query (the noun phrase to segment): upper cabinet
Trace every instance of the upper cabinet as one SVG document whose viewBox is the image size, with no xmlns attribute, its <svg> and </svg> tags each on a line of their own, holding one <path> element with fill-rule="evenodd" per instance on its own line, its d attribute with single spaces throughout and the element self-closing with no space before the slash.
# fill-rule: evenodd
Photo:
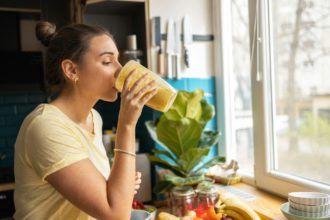
<svg viewBox="0 0 330 220">
<path fill-rule="evenodd" d="M 41 0 L 42 19 L 56 23 L 57 27 L 60 27 L 72 23 L 82 23 L 101 26 L 107 29 L 113 36 L 116 42 L 120 55 L 121 61 L 123 61 L 123 54 L 133 42 L 127 42 L 128 38 L 132 41 L 136 39 L 136 49 L 141 51 L 142 56 L 138 57 L 143 65 L 150 66 L 150 54 L 148 50 L 149 40 L 148 32 L 149 34 L 148 19 L 149 21 L 148 7 L 148 0 L 68 0 Z M 130 35 L 135 35 L 134 39 L 132 37 L 128 37 Z"/>
<path fill-rule="evenodd" d="M 125 54 L 127 55 L 128 50 L 135 52 L 131 50 L 140 50 L 139 54 L 143 54 L 139 58 L 142 64 L 146 66 L 150 66 L 150 54 L 148 50 L 149 40 L 149 35 L 148 37 L 149 29 L 148 23 L 149 18 L 148 9 L 148 1 L 138 0 L 133 0 L 129 1 L 125 0 L 108 0 L 104 1 L 96 0 L 86 1 L 83 14 L 83 23 L 102 26 L 109 30 L 109 32 L 113 35 L 120 53 L 120 60 L 124 65 L 125 59 Z"/>
</svg>

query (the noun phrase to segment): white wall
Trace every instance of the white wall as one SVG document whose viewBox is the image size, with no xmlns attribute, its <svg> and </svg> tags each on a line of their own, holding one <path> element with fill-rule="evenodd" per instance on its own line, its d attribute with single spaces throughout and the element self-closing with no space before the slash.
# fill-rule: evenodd
<svg viewBox="0 0 330 220">
<path fill-rule="evenodd" d="M 157 16 L 161 16 L 161 30 L 163 34 L 166 33 L 167 20 L 171 18 L 175 21 L 181 21 L 185 14 L 189 15 L 192 26 L 192 33 L 198 35 L 209 35 L 213 34 L 212 23 L 212 17 L 211 0 L 149 0 L 149 10 L 150 18 Z M 183 77 L 191 77 L 195 78 L 213 76 L 214 74 L 213 51 L 213 42 L 211 41 L 206 42 L 194 41 L 191 47 L 190 54 L 190 68 L 186 69 L 183 64 L 183 59 L 181 55 L 181 72 Z M 152 62 L 152 68 L 155 69 L 156 61 L 156 54 L 154 51 L 151 58 Z M 162 43 L 163 53 L 165 46 L 165 40 Z"/>
</svg>

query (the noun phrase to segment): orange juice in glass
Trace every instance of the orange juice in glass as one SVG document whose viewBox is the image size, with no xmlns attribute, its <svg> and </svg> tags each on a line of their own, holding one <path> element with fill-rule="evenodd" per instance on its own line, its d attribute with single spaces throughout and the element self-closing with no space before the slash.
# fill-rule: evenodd
<svg viewBox="0 0 330 220">
<path fill-rule="evenodd" d="M 146 81 L 142 84 L 140 89 L 148 84 L 151 80 L 155 80 L 157 85 L 158 90 L 156 94 L 145 104 L 154 109 L 162 112 L 166 112 L 170 108 L 173 103 L 175 99 L 177 94 L 177 90 L 175 89 L 158 75 L 145 67 L 139 63 L 133 60 L 132 61 L 127 62 L 120 72 L 115 83 L 115 88 L 120 92 L 122 91 L 125 80 L 129 73 L 135 69 L 137 73 L 128 86 L 132 87 L 135 82 L 139 79 L 146 73 L 148 73 Z"/>
</svg>

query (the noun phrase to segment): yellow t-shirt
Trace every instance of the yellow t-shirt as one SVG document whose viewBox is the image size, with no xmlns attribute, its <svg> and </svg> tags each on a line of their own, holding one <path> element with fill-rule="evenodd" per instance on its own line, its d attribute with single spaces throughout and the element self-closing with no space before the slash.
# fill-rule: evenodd
<svg viewBox="0 0 330 220">
<path fill-rule="evenodd" d="M 86 158 L 90 159 L 100 173 L 107 179 L 110 173 L 110 168 L 108 159 L 102 141 L 102 119 L 96 110 L 92 110 L 94 121 L 94 134 L 87 131 L 74 122 L 55 106 L 50 104 L 41 104 L 26 117 L 20 129 L 15 146 L 15 186 L 14 199 L 16 210 L 14 218 L 18 220 L 24 219 L 39 220 L 62 219 L 67 220 L 80 219 L 78 220 L 95 219 L 90 216 L 76 207 L 67 200 L 48 183 L 45 179 L 48 175 L 74 163 Z"/>
</svg>

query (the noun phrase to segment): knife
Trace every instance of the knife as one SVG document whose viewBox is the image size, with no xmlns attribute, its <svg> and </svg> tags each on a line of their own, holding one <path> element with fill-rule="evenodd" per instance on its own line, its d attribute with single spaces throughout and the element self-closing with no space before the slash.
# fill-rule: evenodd
<svg viewBox="0 0 330 220">
<path fill-rule="evenodd" d="M 175 22 L 175 31 L 174 29 L 175 35 L 175 45 L 174 52 L 175 62 L 175 66 L 174 64 L 175 70 L 174 75 L 175 79 L 180 79 L 180 66 L 181 48 L 181 39 L 180 32 L 181 26 L 179 22 Z"/>
<path fill-rule="evenodd" d="M 189 63 L 189 47 L 192 43 L 193 39 L 192 38 L 192 33 L 190 19 L 188 15 L 185 15 L 183 19 L 183 33 L 184 51 L 184 61 L 187 68 L 189 68 L 190 64 Z"/>
<path fill-rule="evenodd" d="M 171 79 L 173 78 L 172 61 L 172 55 L 174 55 L 175 39 L 174 27 L 174 23 L 172 19 L 171 18 L 168 20 L 167 27 L 167 42 L 166 46 L 167 64 L 167 76 L 170 80 Z"/>
<path fill-rule="evenodd" d="M 161 17 L 159 16 L 157 16 L 152 19 L 152 34 L 153 32 L 152 39 L 152 46 L 157 48 L 157 72 L 161 75 L 165 74 L 164 73 L 164 56 L 162 52 L 161 41 Z"/>
</svg>

